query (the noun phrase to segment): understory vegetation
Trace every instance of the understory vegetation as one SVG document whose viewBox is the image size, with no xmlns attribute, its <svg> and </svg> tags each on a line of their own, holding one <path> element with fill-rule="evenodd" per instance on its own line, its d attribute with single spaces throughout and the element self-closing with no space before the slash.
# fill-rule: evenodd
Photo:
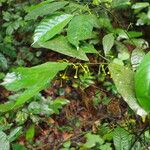
<svg viewBox="0 0 150 150">
<path fill-rule="evenodd" d="M 150 36 L 150 4 L 149 0 L 0 0 L 0 24 L 1 22 L 0 35 L 0 150 L 101 150 L 150 150 L 150 145 L 150 54 L 149 50 Z"/>
</svg>

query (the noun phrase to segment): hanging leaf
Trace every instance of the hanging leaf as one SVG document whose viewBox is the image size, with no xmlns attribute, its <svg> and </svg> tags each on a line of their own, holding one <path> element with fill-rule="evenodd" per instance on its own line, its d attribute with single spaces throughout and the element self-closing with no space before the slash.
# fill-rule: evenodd
<svg viewBox="0 0 150 150">
<path fill-rule="evenodd" d="M 58 15 L 53 15 L 43 20 L 42 21 L 36 28 L 35 31 L 33 38 L 34 38 L 34 41 L 32 45 L 36 43 L 37 42 L 44 42 L 52 38 L 53 37 L 63 29 L 68 23 L 72 18 L 74 16 L 67 14 L 56 14 Z"/>
<path fill-rule="evenodd" d="M 93 25 L 94 27 L 93 21 L 94 19 L 91 20 L 91 17 L 93 16 L 89 15 L 78 15 L 80 16 L 75 16 L 71 21 L 69 24 L 67 32 L 67 36 L 70 43 L 77 47 L 78 50 L 79 48 L 79 42 L 83 40 L 89 39 L 92 35 Z"/>
<path fill-rule="evenodd" d="M 45 3 L 43 2 L 34 6 L 31 7 L 29 12 L 25 17 L 26 20 L 37 19 L 37 17 L 40 17 L 38 16 L 42 17 L 42 16 L 51 14 L 58 10 L 62 8 L 69 3 L 65 1 L 61 1 L 63 2 L 55 2 L 51 3 L 49 2 Z"/>
<path fill-rule="evenodd" d="M 34 67 L 28 68 L 18 68 L 12 73 L 8 73 L 5 78 L 3 83 L 0 85 L 4 85 L 8 90 L 15 91 L 17 91 L 21 89 L 25 89 L 25 90 L 16 100 L 16 102 L 11 102 L 3 104 L 0 105 L 0 112 L 5 112 L 10 110 L 14 108 L 14 109 L 19 107 L 21 106 L 27 101 L 35 95 L 45 88 L 46 88 L 49 83 L 56 75 L 59 71 L 63 70 L 67 67 L 68 63 L 60 63 L 52 62 L 48 62 Z"/>
<path fill-rule="evenodd" d="M 111 34 L 108 34 L 103 37 L 103 42 L 102 40 L 104 52 L 106 56 L 110 53 L 110 51 L 114 44 L 114 39 L 115 41 L 113 34 L 114 33 L 109 33 Z"/>
<path fill-rule="evenodd" d="M 132 136 L 125 130 L 122 128 L 118 127 L 114 130 L 113 135 L 113 139 L 115 147 L 115 150 L 129 150 L 131 146 L 131 144 Z"/>
<path fill-rule="evenodd" d="M 147 41 L 143 39 L 139 38 L 133 38 L 132 41 L 130 40 L 123 41 L 127 44 L 129 44 L 133 45 L 133 44 L 137 47 L 144 50 L 145 49 L 149 48 L 149 45 Z"/>
<path fill-rule="evenodd" d="M 9 143 L 10 142 L 12 142 L 17 139 L 20 134 L 21 134 L 22 128 L 23 127 L 18 127 L 14 129 L 13 129 L 8 136 Z"/>
<path fill-rule="evenodd" d="M 84 53 L 88 53 L 91 54 L 89 53 L 97 54 L 98 52 L 97 51 L 92 44 L 84 43 L 84 44 L 80 46 L 80 50 L 86 52 Z"/>
<path fill-rule="evenodd" d="M 29 12 L 36 8 L 40 7 L 41 6 L 52 2 L 56 0 L 46 0 L 42 2 L 35 5 L 32 5 L 26 8 L 25 8 L 27 12 Z"/>
<path fill-rule="evenodd" d="M 131 56 L 131 62 L 133 70 L 135 71 L 143 59 L 145 55 L 145 52 L 142 50 L 138 48 L 137 48 L 133 50 Z"/>
<path fill-rule="evenodd" d="M 113 7 L 111 8 L 123 8 L 131 4 L 130 1 L 131 0 L 112 0 L 111 6 Z"/>
<path fill-rule="evenodd" d="M 142 9 L 149 6 L 149 3 L 147 2 L 138 2 L 132 5 L 132 9 Z"/>
<path fill-rule="evenodd" d="M 75 2 L 71 2 L 71 0 L 68 5 L 68 6 L 65 7 L 65 12 L 68 13 L 72 14 L 76 12 L 80 12 L 78 11 L 83 12 L 89 12 L 90 10 L 88 5 L 82 5 Z"/>
<path fill-rule="evenodd" d="M 80 47 L 80 48 L 77 52 L 76 48 L 69 43 L 66 37 L 62 36 L 59 36 L 49 41 L 41 43 L 40 44 L 41 47 L 49 49 L 62 54 L 72 57 L 83 60 L 88 61 L 88 59 L 86 55 L 86 53 L 95 53 L 97 52 L 92 45 L 86 44 Z"/>
<path fill-rule="evenodd" d="M 134 73 L 130 68 L 113 63 L 111 63 L 110 65 L 109 63 L 109 68 L 111 75 L 112 78 L 116 86 L 118 91 L 122 96 L 131 109 L 135 111 L 138 115 L 143 116 L 145 116 L 147 114 L 139 105 L 135 96 L 134 85 Z"/>
<path fill-rule="evenodd" d="M 138 101 L 142 108 L 144 108 L 149 114 L 150 110 L 150 52 L 147 54 L 146 54 L 137 70 L 135 76 L 135 88 L 136 96 L 138 100 Z"/>
<path fill-rule="evenodd" d="M 0 150 L 10 150 L 10 146 L 9 142 L 7 138 L 7 136 L 4 132 L 0 131 Z"/>
<path fill-rule="evenodd" d="M 7 60 L 4 55 L 0 53 L 0 68 L 2 68 L 4 70 L 8 68 Z"/>
</svg>

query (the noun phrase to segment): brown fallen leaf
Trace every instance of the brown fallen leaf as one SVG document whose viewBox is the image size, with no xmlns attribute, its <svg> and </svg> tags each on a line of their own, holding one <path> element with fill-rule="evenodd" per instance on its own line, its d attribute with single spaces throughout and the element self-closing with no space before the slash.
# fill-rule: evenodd
<svg viewBox="0 0 150 150">
<path fill-rule="evenodd" d="M 74 134 L 70 133 L 64 132 L 62 135 L 64 141 L 65 141 L 71 138 Z"/>
</svg>

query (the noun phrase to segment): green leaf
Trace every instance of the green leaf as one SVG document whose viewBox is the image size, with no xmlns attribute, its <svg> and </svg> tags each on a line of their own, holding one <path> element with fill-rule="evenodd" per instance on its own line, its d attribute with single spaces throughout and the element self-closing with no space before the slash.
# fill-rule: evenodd
<svg viewBox="0 0 150 150">
<path fill-rule="evenodd" d="M 7 60 L 4 55 L 0 53 L 0 68 L 2 68 L 4 70 L 8 68 Z"/>
<path fill-rule="evenodd" d="M 35 133 L 35 127 L 32 123 L 32 125 L 30 125 L 26 132 L 26 140 L 31 141 L 29 140 L 33 140 Z"/>
<path fill-rule="evenodd" d="M 21 89 L 25 89 L 25 90 L 16 100 L 16 102 L 12 102 L 3 104 L 0 105 L 0 112 L 5 112 L 10 110 L 13 108 L 17 108 L 21 106 L 27 101 L 42 90 L 47 87 L 48 83 L 54 78 L 59 71 L 63 70 L 67 67 L 68 63 L 67 63 L 48 62 L 34 67 L 29 68 L 25 68 L 21 67 L 22 68 L 18 68 L 12 73 L 8 73 L 5 78 L 3 83 L 1 84 L 3 85 L 9 90 L 13 91 L 17 91 Z"/>
<path fill-rule="evenodd" d="M 22 145 L 18 144 L 13 144 L 12 147 L 13 150 L 29 150 Z"/>
<path fill-rule="evenodd" d="M 37 17 L 41 16 L 42 18 L 42 16 L 51 14 L 58 10 L 62 8 L 69 3 L 65 1 L 61 1 L 63 2 L 56 2 L 50 3 L 46 2 L 48 3 L 43 3 L 43 2 L 34 6 L 31 7 L 29 12 L 25 17 L 26 20 L 37 19 Z"/>
<path fill-rule="evenodd" d="M 131 40 L 127 40 L 124 42 L 132 45 L 133 45 L 133 44 L 137 47 L 141 49 L 145 49 L 149 48 L 149 45 L 147 41 L 141 38 L 134 38 L 134 40 L 133 38 L 131 42 Z"/>
<path fill-rule="evenodd" d="M 13 129 L 8 136 L 9 143 L 10 142 L 12 142 L 17 139 L 20 134 L 21 134 L 22 128 L 23 127 L 18 127 L 14 129 Z"/>
<path fill-rule="evenodd" d="M 93 147 L 97 145 L 95 144 L 99 144 L 102 145 L 104 142 L 102 138 L 98 135 L 93 134 L 89 133 L 88 132 L 85 136 L 87 139 L 86 144 L 85 142 L 84 147 L 88 148 L 92 148 Z"/>
<path fill-rule="evenodd" d="M 67 36 L 70 43 L 77 47 L 78 50 L 79 48 L 79 42 L 83 40 L 89 39 L 92 36 L 92 32 L 94 24 L 93 23 L 93 19 L 90 18 L 93 16 L 89 15 L 78 15 L 80 16 L 75 16 L 71 21 L 69 24 L 67 32 Z"/>
<path fill-rule="evenodd" d="M 30 103 L 28 107 L 29 112 L 31 112 L 33 114 L 37 114 L 41 113 L 42 109 L 41 111 L 42 104 L 35 101 L 34 101 Z"/>
<path fill-rule="evenodd" d="M 121 60 L 126 60 L 130 58 L 130 56 L 128 52 L 123 52 L 118 54 L 118 58 Z"/>
<path fill-rule="evenodd" d="M 113 29 L 110 19 L 106 17 L 100 17 L 99 20 L 99 24 L 101 28 L 105 28 L 110 31 L 114 30 Z"/>
<path fill-rule="evenodd" d="M 149 6 L 149 3 L 147 2 L 138 2 L 132 5 L 132 9 L 142 9 Z"/>
<path fill-rule="evenodd" d="M 122 60 L 118 58 L 114 58 L 116 59 L 113 59 L 113 63 L 118 64 L 116 65 L 124 66 L 124 64 Z"/>
<path fill-rule="evenodd" d="M 33 38 L 34 38 L 34 41 L 32 45 L 36 43 L 37 42 L 44 42 L 50 39 L 60 32 L 61 32 L 61 31 L 68 23 L 72 18 L 74 16 L 67 14 L 56 14 L 58 15 L 53 15 L 43 20 L 42 21 L 36 28 L 35 31 Z"/>
<path fill-rule="evenodd" d="M 111 34 L 108 34 L 103 37 L 103 42 L 102 40 L 103 46 L 103 47 L 105 55 L 107 55 L 111 52 L 110 51 L 114 44 L 114 39 L 115 41 L 113 34 L 114 33 L 109 33 Z"/>
<path fill-rule="evenodd" d="M 98 53 L 96 49 L 95 49 L 93 45 L 86 43 L 84 43 L 84 44 L 80 46 L 80 51 L 84 51 L 86 53 L 90 53 L 97 54 Z"/>
<path fill-rule="evenodd" d="M 10 150 L 10 146 L 9 142 L 7 138 L 7 136 L 4 132 L 0 131 L 0 150 Z"/>
<path fill-rule="evenodd" d="M 75 13 L 76 14 L 78 12 L 83 12 L 81 13 L 87 12 L 91 11 L 90 10 L 88 6 L 89 5 L 82 5 L 78 3 L 74 2 L 72 2 L 70 1 L 68 6 L 65 7 L 65 12 L 67 13 L 74 14 Z"/>
<path fill-rule="evenodd" d="M 100 146 L 100 149 L 103 150 L 112 150 L 111 143 L 107 143 L 105 144 Z"/>
<path fill-rule="evenodd" d="M 128 49 L 122 42 L 116 41 L 115 40 L 115 45 L 117 50 L 119 53 L 123 53 L 124 52 L 129 53 Z"/>
<path fill-rule="evenodd" d="M 84 46 L 80 48 L 81 49 L 77 51 L 76 48 L 69 43 L 66 37 L 62 36 L 59 36 L 49 41 L 45 42 L 39 44 L 39 46 L 49 49 L 62 54 L 72 57 L 83 60 L 88 61 L 88 59 L 85 53 L 88 51 L 94 51 L 93 48 L 87 48 L 87 46 Z"/>
<path fill-rule="evenodd" d="M 143 116 L 145 116 L 147 114 L 139 105 L 135 96 L 134 83 L 134 75 L 135 75 L 133 71 L 128 67 L 122 66 L 114 63 L 110 63 L 109 65 L 109 69 L 111 74 L 111 76 L 116 86 L 118 91 L 127 103 L 131 109 L 135 111 L 138 115 Z"/>
<path fill-rule="evenodd" d="M 142 36 L 144 34 L 142 32 L 132 31 L 128 31 L 128 36 L 131 38 L 137 38 Z"/>
<path fill-rule="evenodd" d="M 113 7 L 111 8 L 122 8 L 127 6 L 131 4 L 130 1 L 131 0 L 112 0 L 111 6 Z"/>
<path fill-rule="evenodd" d="M 115 147 L 115 150 L 129 150 L 131 145 L 132 136 L 125 130 L 122 128 L 118 127 L 114 130 L 113 135 L 113 139 Z"/>
<path fill-rule="evenodd" d="M 65 105 L 69 103 L 70 102 L 66 99 L 59 98 L 55 99 L 55 100 L 50 102 L 49 107 L 53 112 L 54 113 L 59 114 L 59 109 L 60 109 Z"/>
<path fill-rule="evenodd" d="M 138 101 L 142 108 L 144 108 L 149 114 L 150 110 L 150 52 L 147 54 L 146 54 L 140 65 L 137 70 L 136 74 L 135 75 L 135 88 L 136 96 L 138 100 Z"/>
<path fill-rule="evenodd" d="M 131 62 L 133 70 L 135 71 L 143 59 L 145 55 L 145 52 L 142 50 L 138 48 L 137 48 L 133 50 L 131 56 Z"/>
</svg>

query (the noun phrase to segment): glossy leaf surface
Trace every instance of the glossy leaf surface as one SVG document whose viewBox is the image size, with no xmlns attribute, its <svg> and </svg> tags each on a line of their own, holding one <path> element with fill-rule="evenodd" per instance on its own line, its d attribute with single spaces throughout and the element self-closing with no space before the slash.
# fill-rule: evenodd
<svg viewBox="0 0 150 150">
<path fill-rule="evenodd" d="M 75 16 L 71 21 L 69 24 L 67 32 L 67 35 L 69 42 L 78 48 L 79 46 L 79 42 L 83 40 L 89 39 L 91 37 L 94 24 L 93 23 L 93 19 L 91 19 L 91 15 L 78 15 L 80 16 Z"/>
<path fill-rule="evenodd" d="M 34 6 L 34 8 L 32 5 L 32 9 L 31 7 L 29 12 L 25 17 L 26 20 L 37 19 L 37 17 L 41 16 L 39 17 L 41 17 L 48 14 L 51 14 L 58 10 L 62 8 L 67 4 L 69 3 L 64 1 L 62 2 L 56 2 L 50 3 L 46 2 L 48 3 L 44 2 L 46 3 L 43 2 L 39 4 Z"/>
<path fill-rule="evenodd" d="M 35 32 L 33 37 L 34 39 L 34 43 L 32 44 L 35 44 L 37 42 L 44 42 L 52 38 L 53 37 L 63 29 L 68 23 L 72 18 L 74 16 L 67 14 L 56 14 L 58 15 L 53 15 L 41 21 L 41 23 L 36 27 Z"/>
<path fill-rule="evenodd" d="M 143 59 L 140 65 L 137 70 L 136 74 L 135 75 L 135 88 L 136 96 L 140 105 L 148 112 L 150 112 L 150 51 Z"/>
<path fill-rule="evenodd" d="M 110 51 L 114 44 L 114 38 L 113 33 L 110 33 L 104 36 L 102 41 L 103 45 L 103 47 L 105 55 L 107 55 L 111 52 Z"/>
<path fill-rule="evenodd" d="M 12 73 L 8 73 L 5 78 L 3 83 L 1 84 L 3 85 L 9 90 L 13 91 L 17 91 L 22 89 L 26 89 L 25 90 L 16 100 L 16 102 L 12 102 L 3 104 L 0 105 L 0 112 L 3 112 L 11 110 L 13 108 L 17 108 L 21 106 L 27 101 L 35 95 L 45 88 L 46 88 L 49 83 L 56 75 L 59 71 L 63 70 L 67 67 L 68 63 L 67 63 L 48 62 L 47 63 L 37 66 L 29 68 L 18 68 Z"/>
<path fill-rule="evenodd" d="M 82 46 L 81 46 L 79 50 L 78 50 L 68 42 L 67 38 L 63 36 L 59 36 L 49 41 L 41 43 L 40 46 L 54 51 L 68 56 L 83 60 L 88 61 L 88 59 L 86 55 L 86 53 L 97 53 L 96 49 L 91 45 L 89 44 L 85 44 Z"/>
<path fill-rule="evenodd" d="M 131 109 L 135 111 L 138 115 L 143 116 L 145 116 L 147 114 L 140 106 L 137 101 L 136 96 L 135 98 L 134 81 L 134 73 L 130 68 L 113 63 L 112 62 L 109 66 L 109 71 L 110 69 L 111 76 L 116 86 L 118 91 L 127 103 Z"/>
</svg>

